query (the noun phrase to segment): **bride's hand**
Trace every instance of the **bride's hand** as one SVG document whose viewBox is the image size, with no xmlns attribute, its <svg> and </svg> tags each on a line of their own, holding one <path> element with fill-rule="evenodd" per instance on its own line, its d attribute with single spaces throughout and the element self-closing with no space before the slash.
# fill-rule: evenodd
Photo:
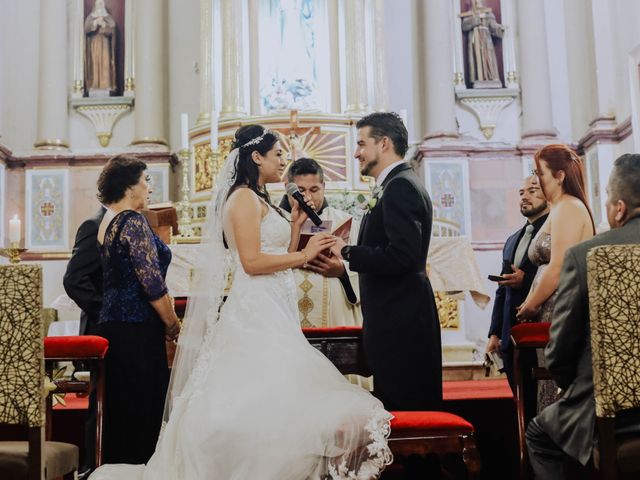
<svg viewBox="0 0 640 480">
<path fill-rule="evenodd" d="M 323 251 L 331 248 L 337 241 L 337 237 L 327 233 L 319 233 L 312 236 L 303 251 L 308 256 L 308 260 L 311 260 L 317 257 L 319 253 Z"/>
<path fill-rule="evenodd" d="M 291 218 L 292 224 L 301 227 L 308 218 L 307 214 L 303 211 L 299 204 L 297 200 L 290 196 L 288 196 L 290 205 L 292 206 L 291 214 Z M 315 211 L 315 205 L 311 199 L 307 194 L 303 194 L 306 204 L 310 207 Z"/>
</svg>

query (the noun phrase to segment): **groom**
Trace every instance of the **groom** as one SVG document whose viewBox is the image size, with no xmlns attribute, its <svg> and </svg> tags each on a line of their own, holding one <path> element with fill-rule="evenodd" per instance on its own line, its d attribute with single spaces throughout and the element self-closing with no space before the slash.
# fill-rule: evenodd
<svg viewBox="0 0 640 480">
<path fill-rule="evenodd" d="M 375 177 L 376 182 L 368 212 L 362 222 L 356 246 L 340 245 L 340 254 L 350 265 L 350 269 L 359 273 L 359 278 L 363 316 L 363 341 L 365 355 L 374 378 L 374 391 L 388 410 L 432 410 L 438 408 L 442 400 L 442 372 L 440 326 L 432 288 L 426 275 L 426 262 L 432 226 L 432 206 L 428 194 L 411 168 L 403 159 L 408 147 L 408 133 L 400 117 L 396 113 L 380 112 L 363 117 L 357 124 L 357 147 L 354 155 L 360 164 L 361 174 Z"/>
</svg>

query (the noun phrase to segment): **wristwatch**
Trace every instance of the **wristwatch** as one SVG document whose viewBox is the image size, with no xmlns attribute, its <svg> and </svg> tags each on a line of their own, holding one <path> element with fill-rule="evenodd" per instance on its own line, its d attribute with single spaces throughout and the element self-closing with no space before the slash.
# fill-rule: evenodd
<svg viewBox="0 0 640 480">
<path fill-rule="evenodd" d="M 350 255 L 351 249 L 354 247 L 347 245 L 343 247 L 342 248 L 340 252 L 342 256 L 345 261 L 350 261 Z"/>
</svg>

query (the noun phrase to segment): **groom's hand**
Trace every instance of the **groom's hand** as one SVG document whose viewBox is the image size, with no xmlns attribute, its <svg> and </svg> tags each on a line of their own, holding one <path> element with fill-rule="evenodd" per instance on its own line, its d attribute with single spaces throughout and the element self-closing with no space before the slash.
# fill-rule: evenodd
<svg viewBox="0 0 640 480">
<path fill-rule="evenodd" d="M 317 257 L 309 262 L 307 268 L 326 277 L 341 277 L 345 271 L 345 267 L 342 261 L 337 256 L 328 257 L 320 253 Z"/>
</svg>

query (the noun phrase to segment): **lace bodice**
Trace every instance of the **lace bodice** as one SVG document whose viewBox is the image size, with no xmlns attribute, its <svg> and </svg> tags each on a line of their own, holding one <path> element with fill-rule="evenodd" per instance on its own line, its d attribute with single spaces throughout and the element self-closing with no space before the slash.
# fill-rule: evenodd
<svg viewBox="0 0 640 480">
<path fill-rule="evenodd" d="M 550 234 L 540 230 L 531 243 L 528 252 L 529 259 L 537 266 L 541 266 L 549 263 L 551 254 L 551 238 Z"/>
</svg>

